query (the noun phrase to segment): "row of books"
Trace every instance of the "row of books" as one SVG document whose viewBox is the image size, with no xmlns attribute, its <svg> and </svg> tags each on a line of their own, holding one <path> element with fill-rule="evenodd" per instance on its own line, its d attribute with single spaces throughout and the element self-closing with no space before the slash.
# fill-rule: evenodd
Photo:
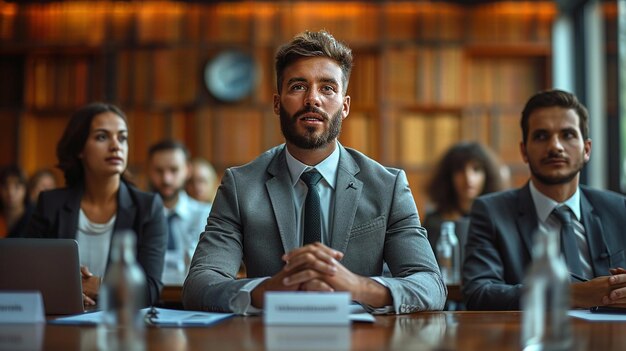
<svg viewBox="0 0 626 351">
<path fill-rule="evenodd" d="M 305 1 L 191 3 L 174 1 L 129 2 L 109 1 L 86 2 L 67 2 L 35 3 L 21 6 L 11 3 L 0 2 L 0 41 L 18 41 L 24 39 L 35 42 L 84 45 L 138 42 L 143 44 L 192 42 L 209 42 L 268 45 L 289 39 L 293 34 L 305 30 L 326 29 L 353 45 L 369 45 L 392 41 L 485 41 L 504 42 L 513 40 L 549 42 L 551 24 L 556 14 L 556 5 L 550 1 L 535 1 L 509 2 L 484 5 L 459 5 L 437 2 L 318 2 L 313 6 Z M 26 25 L 23 32 L 18 27 L 22 22 Z"/>
<path fill-rule="evenodd" d="M 24 104 L 33 110 L 56 109 L 72 109 L 93 100 L 102 99 L 102 94 L 103 80 L 102 71 L 96 67 L 96 61 L 93 57 L 80 55 L 64 56 L 43 56 L 35 55 L 27 59 L 25 66 Z"/>
</svg>

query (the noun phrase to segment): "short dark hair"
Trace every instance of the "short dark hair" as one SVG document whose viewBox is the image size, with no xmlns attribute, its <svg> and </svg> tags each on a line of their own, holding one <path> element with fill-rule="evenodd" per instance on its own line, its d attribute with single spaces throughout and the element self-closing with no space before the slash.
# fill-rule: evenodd
<svg viewBox="0 0 626 351">
<path fill-rule="evenodd" d="M 190 161 L 190 153 L 187 147 L 181 142 L 176 140 L 167 139 L 158 142 L 154 144 L 149 148 L 148 153 L 149 160 L 155 153 L 162 151 L 171 150 L 180 150 L 184 153 L 186 161 Z"/>
<path fill-rule="evenodd" d="M 114 105 L 106 103 L 96 102 L 84 106 L 78 109 L 72 116 L 66 127 L 62 137 L 58 142 L 56 151 L 57 155 L 58 163 L 57 167 L 63 171 L 66 185 L 70 187 L 80 182 L 84 179 L 84 171 L 82 162 L 79 156 L 83 150 L 91 129 L 92 122 L 95 116 L 107 112 L 111 112 L 117 115 L 126 122 L 126 117 L 122 111 Z"/>
<path fill-rule="evenodd" d="M 29 198 L 27 192 L 26 193 L 27 178 L 24 172 L 21 168 L 16 165 L 11 165 L 3 167 L 0 171 L 0 187 L 5 187 L 8 183 L 8 179 L 14 176 L 23 187 L 24 185 L 25 194 L 23 202 L 26 206 L 29 202 Z M 0 200 L 0 211 L 5 207 Z"/>
<path fill-rule="evenodd" d="M 276 54 L 276 58 L 275 66 L 277 77 L 277 86 L 278 92 L 281 92 L 284 69 L 299 59 L 305 57 L 326 57 L 332 59 L 338 63 L 341 68 L 343 74 L 342 78 L 343 94 L 347 93 L 348 84 L 352 68 L 352 51 L 347 45 L 337 40 L 328 32 L 323 30 L 318 32 L 305 31 L 297 35 L 289 42 L 280 47 Z"/>
<path fill-rule="evenodd" d="M 577 98 L 574 94 L 560 90 L 545 90 L 537 93 L 530 98 L 523 109 L 521 117 L 521 125 L 523 142 L 526 143 L 529 131 L 529 117 L 537 109 L 548 107 L 560 107 L 568 109 L 573 109 L 577 114 L 579 118 L 579 126 L 583 140 L 589 140 L 589 115 L 586 108 Z"/>
<path fill-rule="evenodd" d="M 15 165 L 4 166 L 0 172 L 0 186 L 4 186 L 8 183 L 8 178 L 13 177 L 18 179 L 19 183 L 26 186 L 27 182 L 27 179 L 25 174 L 21 168 Z"/>
<path fill-rule="evenodd" d="M 458 196 L 455 189 L 453 181 L 454 174 L 462 169 L 471 161 L 475 162 L 485 171 L 485 182 L 482 191 L 480 195 L 502 190 L 503 186 L 502 178 L 500 172 L 500 164 L 492 152 L 481 144 L 477 142 L 459 142 L 448 149 L 439 162 L 428 186 L 427 192 L 431 201 L 437 205 L 438 212 L 447 212 L 459 210 Z"/>
</svg>

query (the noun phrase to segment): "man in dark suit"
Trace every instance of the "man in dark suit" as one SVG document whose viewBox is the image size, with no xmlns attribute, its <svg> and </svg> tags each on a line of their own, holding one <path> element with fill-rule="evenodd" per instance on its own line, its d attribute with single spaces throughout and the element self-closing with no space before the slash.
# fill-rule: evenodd
<svg viewBox="0 0 626 351">
<path fill-rule="evenodd" d="M 352 62 L 351 50 L 326 32 L 303 32 L 280 49 L 276 55 L 277 92 L 274 96 L 274 112 L 279 116 L 286 143 L 269 150 L 247 165 L 226 170 L 205 229 L 193 258 L 183 291 L 183 301 L 186 308 L 233 312 L 243 314 L 259 312 L 263 307 L 264 292 L 272 291 L 349 291 L 353 299 L 378 312 L 410 313 L 415 311 L 442 309 L 447 294 L 437 264 L 423 229 L 404 171 L 384 167 L 359 152 L 342 146 L 337 141 L 342 121 L 349 114 L 350 98 L 346 93 Z M 242 258 L 247 271 L 247 279 L 235 279 Z M 383 262 L 387 262 L 393 278 L 381 277 Z M 317 198 L 317 206 L 309 205 L 309 197 L 312 193 L 311 199 Z M 317 183 L 305 178 L 316 178 Z"/>
<path fill-rule="evenodd" d="M 570 299 L 572 307 L 583 308 L 598 305 L 626 303 L 626 271 L 620 268 L 625 266 L 626 236 L 622 234 L 626 225 L 626 198 L 613 192 L 594 190 L 579 184 L 580 171 L 590 157 L 591 143 L 589 137 L 588 112 L 575 96 L 564 91 L 552 90 L 538 93 L 529 99 L 522 113 L 521 123 L 523 140 L 520 145 L 521 153 L 530 170 L 530 180 L 523 188 L 482 196 L 474 202 L 470 216 L 471 220 L 466 247 L 466 256 L 463 267 L 463 293 L 469 310 L 519 310 L 523 277 L 530 262 L 534 232 L 561 233 L 561 222 L 555 212 L 561 208 L 573 218 L 574 234 L 570 239 L 563 237 L 562 242 L 571 276 Z"/>
</svg>

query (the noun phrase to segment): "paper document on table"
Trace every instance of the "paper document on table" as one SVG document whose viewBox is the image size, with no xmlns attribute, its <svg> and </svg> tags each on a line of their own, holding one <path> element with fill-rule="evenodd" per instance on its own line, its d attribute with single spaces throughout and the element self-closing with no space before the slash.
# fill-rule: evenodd
<svg viewBox="0 0 626 351">
<path fill-rule="evenodd" d="M 350 304 L 349 309 L 349 320 L 353 322 L 361 322 L 374 323 L 375 321 L 375 317 L 371 314 L 366 311 L 361 305 L 352 303 L 354 304 Z"/>
<path fill-rule="evenodd" d="M 592 313 L 588 309 L 584 310 L 570 310 L 568 313 L 569 316 L 578 318 L 590 321 L 617 322 L 626 322 L 626 315 L 622 314 L 608 313 Z"/>
<path fill-rule="evenodd" d="M 176 310 L 157 308 L 152 309 L 146 308 L 141 310 L 144 315 L 151 310 L 151 318 L 145 318 L 147 324 L 151 325 L 164 327 L 205 326 L 211 325 L 233 316 L 233 313 L 219 313 L 192 311 Z M 88 313 L 77 315 L 59 318 L 49 321 L 49 323 L 67 325 L 98 324 L 103 322 L 103 311 Z"/>
</svg>

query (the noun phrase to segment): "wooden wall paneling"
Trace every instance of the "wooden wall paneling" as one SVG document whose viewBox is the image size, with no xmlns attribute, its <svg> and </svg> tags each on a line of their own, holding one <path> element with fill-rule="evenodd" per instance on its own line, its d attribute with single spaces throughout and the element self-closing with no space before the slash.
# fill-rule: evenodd
<svg viewBox="0 0 626 351">
<path fill-rule="evenodd" d="M 400 48 L 392 48 L 387 50 L 386 57 L 384 61 L 386 78 L 385 83 L 385 97 L 387 102 L 391 104 L 409 104 L 414 103 L 417 96 L 416 84 L 421 78 L 417 76 L 416 67 L 418 58 L 416 53 L 422 48 L 412 48 L 402 47 Z"/>
<path fill-rule="evenodd" d="M 197 49 L 193 48 L 179 48 L 175 49 L 163 49 L 155 50 L 152 54 L 153 58 L 152 85 L 153 90 L 151 103 L 157 106 L 174 106 L 178 107 L 194 103 L 196 99 L 196 93 L 199 89 L 198 85 L 200 73 L 200 67 Z"/>
<path fill-rule="evenodd" d="M 449 46 L 437 50 L 437 55 L 434 61 L 437 74 L 434 78 L 435 98 L 435 103 L 439 105 L 448 106 L 459 106 L 462 104 L 461 95 L 463 71 L 462 61 L 463 57 L 461 48 L 457 46 Z"/>
<path fill-rule="evenodd" d="M 429 116 L 429 123 L 427 132 L 429 137 L 429 144 L 427 150 L 428 159 L 426 160 L 431 164 L 435 164 L 442 156 L 445 151 L 455 143 L 461 139 L 461 129 L 460 116 L 452 113 L 438 113 L 433 115 Z"/>
<path fill-rule="evenodd" d="M 280 33 L 280 13 L 279 4 L 269 3 L 260 3 L 258 2 L 254 4 L 254 12 L 252 16 L 252 22 L 251 27 L 252 29 L 253 41 L 256 45 L 263 46 L 270 46 L 276 42 L 276 33 Z"/>
<path fill-rule="evenodd" d="M 138 106 L 147 107 L 152 100 L 152 89 L 154 80 L 153 76 L 154 68 L 153 55 L 149 50 L 141 49 L 133 51 L 131 60 L 132 60 L 131 76 L 132 88 L 132 106 Z"/>
<path fill-rule="evenodd" d="M 417 206 L 419 217 L 420 215 L 420 221 L 424 221 L 427 212 L 430 207 L 428 197 L 426 193 L 426 187 L 428 182 L 430 178 L 430 172 L 419 169 L 407 169 L 405 170 L 411 191 L 415 202 Z"/>
<path fill-rule="evenodd" d="M 369 108 L 373 108 L 377 105 L 379 97 L 377 96 L 378 62 L 377 57 L 378 53 L 374 51 L 354 50 L 353 53 L 354 57 L 353 66 L 347 93 L 351 98 L 351 106 Z"/>
<path fill-rule="evenodd" d="M 428 116 L 421 113 L 407 113 L 403 114 L 399 122 L 400 130 L 400 144 L 398 147 L 399 153 L 399 159 L 401 167 L 412 168 L 424 165 L 428 162 L 430 150 L 429 125 Z"/>
<path fill-rule="evenodd" d="M 20 134 L 19 138 L 21 151 L 19 163 L 28 174 L 30 174 L 41 168 L 52 168 L 57 164 L 56 151 L 56 146 L 61 137 L 69 119 L 69 115 L 63 113 L 47 114 L 43 115 L 30 113 L 25 113 L 22 117 Z"/>
<path fill-rule="evenodd" d="M 273 110 L 271 106 L 265 108 L 260 108 L 257 110 L 262 111 L 262 137 L 263 135 L 261 150 L 266 150 L 285 142 L 284 138 L 281 131 L 279 117 L 278 115 L 274 114 Z"/>
<path fill-rule="evenodd" d="M 139 42 L 144 44 L 163 43 L 174 43 L 180 41 L 182 37 L 181 22 L 186 8 L 186 4 L 180 3 L 176 4 L 170 3 L 165 7 L 163 3 L 157 2 L 153 3 L 147 2 L 143 2 L 138 5 L 136 14 L 137 22 L 137 38 Z"/>
<path fill-rule="evenodd" d="M 516 164 L 523 163 L 522 157 L 521 157 L 519 145 L 521 141 L 520 114 L 511 112 L 507 113 L 505 112 L 494 117 L 497 119 L 498 130 L 495 146 L 497 151 L 498 151 L 502 161 L 508 164 Z"/>
<path fill-rule="evenodd" d="M 296 34 L 305 30 L 316 31 L 322 29 L 329 31 L 334 36 L 347 43 L 352 43 L 359 44 L 376 42 L 379 34 L 377 7 L 351 2 L 320 2 L 313 6 L 309 3 L 303 2 L 296 2 L 294 3 L 284 4 L 285 15 L 283 19 L 282 33 L 288 36 L 283 39 L 287 40 Z"/>
<path fill-rule="evenodd" d="M 392 41 L 408 41 L 414 39 L 422 19 L 418 15 L 418 9 L 415 5 L 405 2 L 384 2 L 382 5 L 382 13 L 384 24 L 386 40 Z"/>
<path fill-rule="evenodd" d="M 205 23 L 204 34 L 205 39 L 209 42 L 231 45 L 236 44 L 247 44 L 249 41 L 252 21 L 250 20 L 254 9 L 249 3 L 228 3 L 220 2 L 209 6 L 208 4 L 204 19 Z"/>
<path fill-rule="evenodd" d="M 9 41 L 15 38 L 18 31 L 18 24 L 19 20 L 18 13 L 18 3 L 9 3 L 4 0 L 1 6 L 0 4 L 0 41 Z"/>
<path fill-rule="evenodd" d="M 2 165 L 17 164 L 18 161 L 16 157 L 17 153 L 18 137 L 17 133 L 19 128 L 18 123 L 19 112 L 15 111 L 0 109 L 0 124 L 3 136 L 0 140 L 0 166 Z"/>
<path fill-rule="evenodd" d="M 135 38 L 137 33 L 137 22 L 134 9 L 136 8 L 137 4 L 126 2 L 114 2 L 108 5 L 111 6 L 107 17 L 108 21 L 107 38 L 108 43 L 113 44 L 121 44 L 130 42 L 132 38 Z"/>
<path fill-rule="evenodd" d="M 216 164 L 220 167 L 226 167 L 245 164 L 258 156 L 262 151 L 262 137 L 259 132 L 263 127 L 263 114 L 257 109 L 230 107 L 221 107 L 216 109 L 214 116 L 216 132 L 215 136 L 216 144 L 214 151 L 214 159 Z"/>
<path fill-rule="evenodd" d="M 491 141 L 492 129 L 490 113 L 488 109 L 477 106 L 475 107 L 466 108 L 462 114 L 461 139 L 466 140 L 473 140 L 481 143 L 484 145 L 490 145 Z"/>
<path fill-rule="evenodd" d="M 444 68 L 437 67 L 437 59 L 436 50 L 427 46 L 416 47 L 417 69 L 415 75 L 416 88 L 415 97 L 417 103 L 425 106 L 432 105 L 436 100 L 435 95 L 436 93 L 440 94 L 441 86 L 447 85 L 446 83 L 437 81 L 440 77 L 439 72 Z"/>
<path fill-rule="evenodd" d="M 129 136 L 130 143 L 129 148 L 129 158 L 134 165 L 145 166 L 147 159 L 147 153 L 150 146 L 155 143 L 165 138 L 169 138 L 173 137 L 167 113 L 154 110 L 134 109 L 126 112 L 128 120 Z"/>
<path fill-rule="evenodd" d="M 207 106 L 198 109 L 191 114 L 191 120 L 188 126 L 190 129 L 188 132 L 189 138 L 188 145 L 193 156 L 201 157 L 206 159 L 212 163 L 213 155 L 214 136 L 215 132 L 213 128 L 212 107 Z"/>
<path fill-rule="evenodd" d="M 0 77 L 2 77 L 2 83 L 0 86 L 0 108 L 15 108 L 23 106 L 24 102 L 24 95 L 25 91 L 24 87 L 25 73 L 25 55 L 21 54 L 2 54 L 0 57 Z"/>
<path fill-rule="evenodd" d="M 340 136 L 340 141 L 344 146 L 353 148 L 371 157 L 375 154 L 376 147 L 377 147 L 372 124 L 373 119 L 367 112 L 363 111 L 353 110 L 343 122 L 341 135 Z"/>
<path fill-rule="evenodd" d="M 255 104 L 266 105 L 271 109 L 273 102 L 273 94 L 277 91 L 274 67 L 274 59 L 275 49 L 272 47 L 264 46 L 264 47 L 256 47 L 252 53 L 254 57 L 257 66 L 256 83 L 255 89 L 253 91 L 253 101 Z"/>
</svg>

